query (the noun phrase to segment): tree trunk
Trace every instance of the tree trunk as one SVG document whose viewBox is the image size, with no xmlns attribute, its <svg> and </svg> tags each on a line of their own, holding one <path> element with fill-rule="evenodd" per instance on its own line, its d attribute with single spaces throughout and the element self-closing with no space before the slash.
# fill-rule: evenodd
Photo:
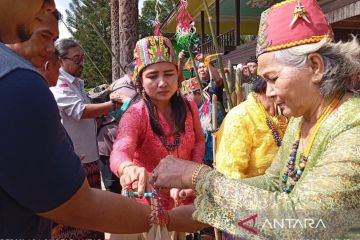
<svg viewBox="0 0 360 240">
<path fill-rule="evenodd" d="M 110 4 L 111 8 L 111 41 L 112 51 L 116 57 L 112 57 L 112 81 L 119 79 L 121 74 L 120 73 L 121 71 L 117 61 L 116 60 L 120 61 L 120 48 L 119 27 L 119 0 L 111 0 Z"/>
<path fill-rule="evenodd" d="M 128 64 L 133 61 L 133 50 L 138 39 L 138 0 L 125 0 L 127 1 L 120 0 L 119 3 L 119 35 L 120 49 L 119 47 L 120 53 L 120 63 L 124 68 Z M 122 76 L 125 74 L 121 72 L 120 75 Z"/>
</svg>

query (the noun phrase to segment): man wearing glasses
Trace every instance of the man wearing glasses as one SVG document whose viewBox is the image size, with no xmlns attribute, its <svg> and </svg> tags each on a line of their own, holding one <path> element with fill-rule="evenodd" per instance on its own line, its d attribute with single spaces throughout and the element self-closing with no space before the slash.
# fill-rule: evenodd
<svg viewBox="0 0 360 240">
<path fill-rule="evenodd" d="M 61 66 L 59 78 L 56 86 L 50 89 L 53 93 L 59 109 L 63 124 L 73 142 L 75 151 L 82 161 L 82 165 L 89 183 L 91 187 L 101 189 L 100 173 L 98 165 L 99 156 L 97 142 L 97 127 L 95 119 L 103 115 L 106 115 L 115 108 L 117 102 L 109 101 L 104 103 L 92 104 L 90 99 L 87 95 L 84 88 L 84 82 L 81 78 L 84 65 L 84 52 L 77 42 L 71 39 L 61 39 L 55 42 L 55 47 L 59 54 L 60 62 Z M 71 238 L 65 234 L 71 232 L 75 233 L 78 239 L 84 239 L 88 238 L 95 239 L 104 239 L 103 233 L 92 232 L 87 230 L 75 229 L 66 227 L 62 227 L 62 232 L 58 238 Z"/>
</svg>

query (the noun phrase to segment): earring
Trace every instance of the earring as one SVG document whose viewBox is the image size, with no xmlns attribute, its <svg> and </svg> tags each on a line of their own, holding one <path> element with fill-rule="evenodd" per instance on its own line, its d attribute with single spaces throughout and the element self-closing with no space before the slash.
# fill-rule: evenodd
<svg viewBox="0 0 360 240">
<path fill-rule="evenodd" d="M 180 89 L 178 87 L 177 92 L 177 96 L 180 96 Z"/>
</svg>

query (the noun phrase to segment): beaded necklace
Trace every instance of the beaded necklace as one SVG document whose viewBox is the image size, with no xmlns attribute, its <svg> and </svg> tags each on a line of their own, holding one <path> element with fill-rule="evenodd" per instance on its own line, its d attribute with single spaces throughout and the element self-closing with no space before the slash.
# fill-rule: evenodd
<svg viewBox="0 0 360 240">
<path fill-rule="evenodd" d="M 265 116 L 267 125 L 271 131 L 272 135 L 277 146 L 280 147 L 282 142 L 282 140 L 279 133 L 278 128 L 277 130 L 275 126 L 274 128 L 274 125 L 267 112 L 264 107 L 261 103 L 257 98 L 255 94 L 256 101 L 259 107 Z"/>
<path fill-rule="evenodd" d="M 176 131 L 175 135 L 175 139 L 173 143 L 168 143 L 164 135 L 164 133 L 162 129 L 158 119 L 157 112 L 155 105 L 154 106 L 148 98 L 146 101 L 146 104 L 149 104 L 149 112 L 150 118 L 155 126 L 159 131 L 160 133 L 158 136 L 164 147 L 169 151 L 173 151 L 178 148 L 178 147 L 180 144 L 180 136 L 181 138 L 180 130 Z"/>
<path fill-rule="evenodd" d="M 315 126 L 310 136 L 309 141 L 305 149 L 303 154 L 301 154 L 298 168 L 295 170 L 295 161 L 300 141 L 301 135 L 301 128 L 302 122 L 299 129 L 298 140 L 296 140 L 292 146 L 292 149 L 288 161 L 287 165 L 284 170 L 282 177 L 282 188 L 283 192 L 287 193 L 291 192 L 303 173 L 307 163 L 310 151 L 317 133 L 322 124 L 331 113 L 336 109 L 339 104 L 341 97 L 339 98 L 335 98 L 330 104 L 324 111 L 316 122 Z M 287 183 L 289 179 L 290 181 L 289 186 Z"/>
</svg>

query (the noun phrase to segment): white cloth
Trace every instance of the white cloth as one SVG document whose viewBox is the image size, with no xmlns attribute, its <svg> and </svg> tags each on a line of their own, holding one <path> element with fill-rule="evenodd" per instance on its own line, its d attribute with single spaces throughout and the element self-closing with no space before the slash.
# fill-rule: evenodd
<svg viewBox="0 0 360 240">
<path fill-rule="evenodd" d="M 55 87 L 50 88 L 57 102 L 63 124 L 73 142 L 75 151 L 80 156 L 85 156 L 83 163 L 88 163 L 93 162 L 99 159 L 96 133 L 97 129 L 95 119 L 80 119 L 87 103 L 88 104 L 92 102 L 86 94 L 84 88 L 84 81 L 69 74 L 62 69 L 60 69 L 60 73 L 58 81 Z"/>
</svg>

